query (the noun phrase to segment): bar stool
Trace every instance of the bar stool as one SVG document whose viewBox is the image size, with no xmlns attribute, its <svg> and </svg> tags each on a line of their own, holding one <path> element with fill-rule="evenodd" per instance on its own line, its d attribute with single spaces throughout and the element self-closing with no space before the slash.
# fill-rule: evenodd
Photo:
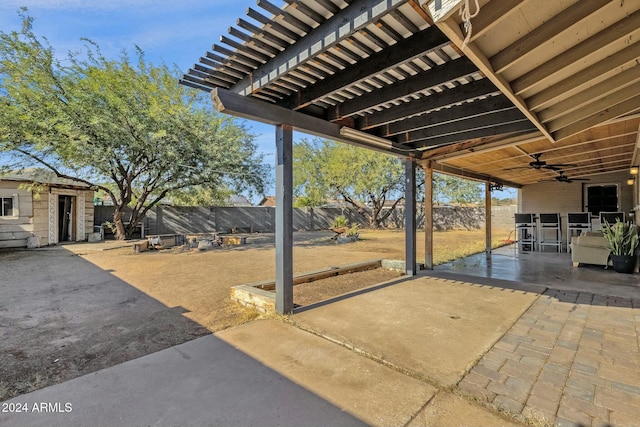
<svg viewBox="0 0 640 427">
<path fill-rule="evenodd" d="M 539 215 L 540 229 L 539 245 L 541 250 L 543 250 L 545 246 L 553 246 L 557 247 L 558 252 L 562 252 L 562 246 L 563 242 L 562 237 L 560 221 L 560 213 L 542 213 Z"/>
<path fill-rule="evenodd" d="M 518 249 L 521 251 L 526 251 L 526 248 L 531 251 L 535 251 L 537 232 L 536 219 L 534 213 L 515 213 L 515 226 L 518 236 Z"/>
<path fill-rule="evenodd" d="M 581 212 L 579 213 L 568 213 L 567 220 L 567 244 L 568 252 L 571 252 L 571 245 L 570 247 L 571 240 L 575 232 L 578 237 L 583 231 L 591 231 L 591 226 L 590 213 L 586 212 Z"/>
</svg>

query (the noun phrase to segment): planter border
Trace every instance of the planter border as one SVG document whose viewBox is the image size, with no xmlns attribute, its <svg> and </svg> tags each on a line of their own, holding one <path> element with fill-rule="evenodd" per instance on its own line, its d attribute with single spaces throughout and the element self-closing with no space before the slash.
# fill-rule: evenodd
<svg viewBox="0 0 640 427">
<path fill-rule="evenodd" d="M 275 313 L 275 280 L 266 280 L 264 281 L 256 282 L 238 285 L 231 288 L 231 299 L 238 303 L 255 309 L 264 313 Z M 373 260 L 365 261 L 341 266 L 329 267 L 313 271 L 301 273 L 294 276 L 293 282 L 294 286 L 302 283 L 306 283 L 344 274 L 382 268 L 400 271 L 405 271 L 405 262 L 401 260 L 375 259 Z M 419 268 L 422 269 L 422 264 L 419 264 Z"/>
</svg>

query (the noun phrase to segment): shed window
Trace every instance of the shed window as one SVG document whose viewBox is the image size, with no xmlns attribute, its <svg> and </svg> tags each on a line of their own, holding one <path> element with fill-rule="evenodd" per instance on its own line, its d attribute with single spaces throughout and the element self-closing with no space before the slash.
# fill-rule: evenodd
<svg viewBox="0 0 640 427">
<path fill-rule="evenodd" d="M 14 209 L 14 198 L 12 197 L 2 197 L 1 199 L 0 197 L 1 202 L 0 211 L 0 216 L 12 216 L 10 217 L 16 216 L 16 209 Z"/>
</svg>

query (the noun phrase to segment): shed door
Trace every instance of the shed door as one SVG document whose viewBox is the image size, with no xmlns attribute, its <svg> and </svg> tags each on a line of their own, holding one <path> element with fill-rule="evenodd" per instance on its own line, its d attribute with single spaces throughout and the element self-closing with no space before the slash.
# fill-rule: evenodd
<svg viewBox="0 0 640 427">
<path fill-rule="evenodd" d="M 74 196 L 59 195 L 58 200 L 58 242 L 74 241 L 73 233 L 74 229 L 73 224 L 73 214 Z"/>
</svg>

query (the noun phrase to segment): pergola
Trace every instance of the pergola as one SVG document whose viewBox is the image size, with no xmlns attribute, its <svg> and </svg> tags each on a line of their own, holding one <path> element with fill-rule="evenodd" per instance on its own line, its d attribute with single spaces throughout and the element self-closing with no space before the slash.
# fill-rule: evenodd
<svg viewBox="0 0 640 427">
<path fill-rule="evenodd" d="M 276 126 L 277 165 L 276 174 L 276 286 L 277 311 L 292 312 L 292 129 L 398 156 L 404 159 L 406 174 L 406 269 L 408 275 L 416 275 L 415 168 L 418 163 L 426 171 L 425 202 L 425 267 L 432 268 L 431 185 L 434 170 L 485 182 L 489 209 L 491 184 L 520 187 L 562 174 L 557 169 L 523 169 L 541 153 L 547 162 L 572 164 L 561 172 L 572 178 L 623 170 L 638 163 L 638 128 L 640 124 L 640 2 L 613 0 L 481 0 L 479 12 L 465 24 L 458 11 L 465 6 L 472 16 L 476 12 L 474 0 L 286 0 L 281 7 L 264 0 L 257 0 L 259 10 L 247 9 L 248 20 L 240 19 L 183 78 L 180 83 L 209 92 L 218 111 Z M 490 216 L 487 208 L 487 257 L 490 253 Z"/>
</svg>

